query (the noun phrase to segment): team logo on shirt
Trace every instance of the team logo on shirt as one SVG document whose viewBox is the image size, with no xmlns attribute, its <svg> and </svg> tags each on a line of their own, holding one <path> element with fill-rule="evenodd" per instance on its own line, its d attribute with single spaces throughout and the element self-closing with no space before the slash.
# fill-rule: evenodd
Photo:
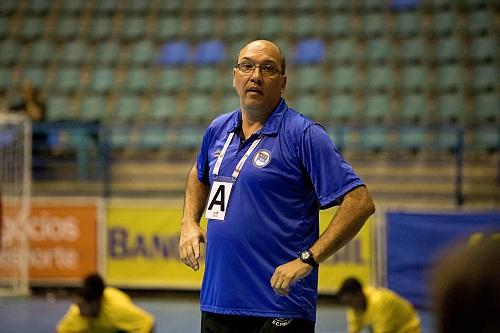
<svg viewBox="0 0 500 333">
<path fill-rule="evenodd" d="M 253 165 L 258 168 L 262 168 L 269 164 L 271 157 L 271 152 L 265 149 L 260 149 L 262 150 L 257 151 L 254 156 L 252 160 Z"/>
</svg>

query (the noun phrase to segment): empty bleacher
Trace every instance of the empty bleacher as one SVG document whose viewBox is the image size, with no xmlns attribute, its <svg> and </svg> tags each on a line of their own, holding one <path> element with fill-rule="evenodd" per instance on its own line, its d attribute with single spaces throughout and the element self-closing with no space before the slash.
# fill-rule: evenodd
<svg viewBox="0 0 500 333">
<path fill-rule="evenodd" d="M 262 0 L 249 2 L 240 0 L 166 1 L 63 0 L 51 1 L 20 0 L 0 2 L 0 108 L 5 109 L 19 98 L 19 85 L 27 78 L 41 90 L 47 101 L 47 120 L 55 122 L 74 121 L 97 123 L 110 128 L 111 151 L 115 162 L 132 163 L 134 156 L 164 163 L 164 158 L 185 153 L 189 158 L 197 148 L 203 127 L 218 114 L 231 111 L 238 106 L 238 99 L 232 88 L 232 71 L 239 48 L 253 38 L 267 38 L 277 41 L 287 57 L 288 84 L 285 94 L 290 106 L 324 125 L 337 144 L 361 170 L 369 170 L 370 163 L 388 164 L 386 180 L 390 180 L 392 169 L 417 161 L 422 168 L 426 163 L 453 163 L 457 145 L 455 132 L 462 131 L 465 157 L 488 165 L 487 170 L 497 163 L 500 149 L 499 70 L 500 65 L 498 19 L 500 14 L 498 4 L 489 0 L 431 1 L 343 1 L 285 1 Z M 494 171 L 484 181 L 498 185 Z M 113 169 L 114 180 L 123 179 L 118 168 Z M 378 188 L 390 188 L 392 183 L 387 181 Z M 382 171 L 377 171 L 376 181 L 382 179 Z M 437 157 L 451 152 L 450 159 Z M 446 176 L 445 186 L 452 184 Z M 114 185 L 126 189 L 125 183 Z"/>
</svg>

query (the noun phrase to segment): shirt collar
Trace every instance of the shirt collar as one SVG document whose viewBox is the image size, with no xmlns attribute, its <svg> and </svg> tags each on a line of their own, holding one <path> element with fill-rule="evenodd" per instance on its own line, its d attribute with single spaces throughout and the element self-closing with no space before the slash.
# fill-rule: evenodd
<svg viewBox="0 0 500 333">
<path fill-rule="evenodd" d="M 284 99 L 285 98 L 281 98 L 279 103 L 275 110 L 269 115 L 265 122 L 263 127 L 258 131 L 264 135 L 272 135 L 277 133 L 280 126 L 282 122 L 283 117 L 288 107 Z M 235 113 L 234 113 L 229 127 L 227 132 L 232 132 L 239 127 L 241 127 L 242 119 L 241 110 L 239 107 Z"/>
</svg>

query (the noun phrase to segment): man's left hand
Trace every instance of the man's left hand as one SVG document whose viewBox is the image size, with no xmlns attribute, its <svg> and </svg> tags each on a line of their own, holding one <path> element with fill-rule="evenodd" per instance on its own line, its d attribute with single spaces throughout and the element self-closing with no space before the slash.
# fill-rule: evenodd
<svg viewBox="0 0 500 333">
<path fill-rule="evenodd" d="M 303 262 L 298 258 L 296 259 L 277 267 L 270 281 L 271 286 L 277 295 L 284 296 L 288 295 L 290 290 L 290 286 L 299 280 L 309 275 L 313 268 L 312 266 L 308 264 Z"/>
</svg>

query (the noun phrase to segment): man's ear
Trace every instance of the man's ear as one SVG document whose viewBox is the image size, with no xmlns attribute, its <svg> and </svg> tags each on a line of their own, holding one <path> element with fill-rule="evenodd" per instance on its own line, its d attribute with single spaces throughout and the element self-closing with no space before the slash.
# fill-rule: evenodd
<svg viewBox="0 0 500 333">
<path fill-rule="evenodd" d="M 236 68 L 233 68 L 232 74 L 233 72 L 232 85 L 234 89 L 235 87 L 235 82 Z"/>
<path fill-rule="evenodd" d="M 285 89 L 287 81 L 287 76 L 285 75 L 283 75 L 283 80 L 281 90 L 282 93 Z"/>
</svg>

